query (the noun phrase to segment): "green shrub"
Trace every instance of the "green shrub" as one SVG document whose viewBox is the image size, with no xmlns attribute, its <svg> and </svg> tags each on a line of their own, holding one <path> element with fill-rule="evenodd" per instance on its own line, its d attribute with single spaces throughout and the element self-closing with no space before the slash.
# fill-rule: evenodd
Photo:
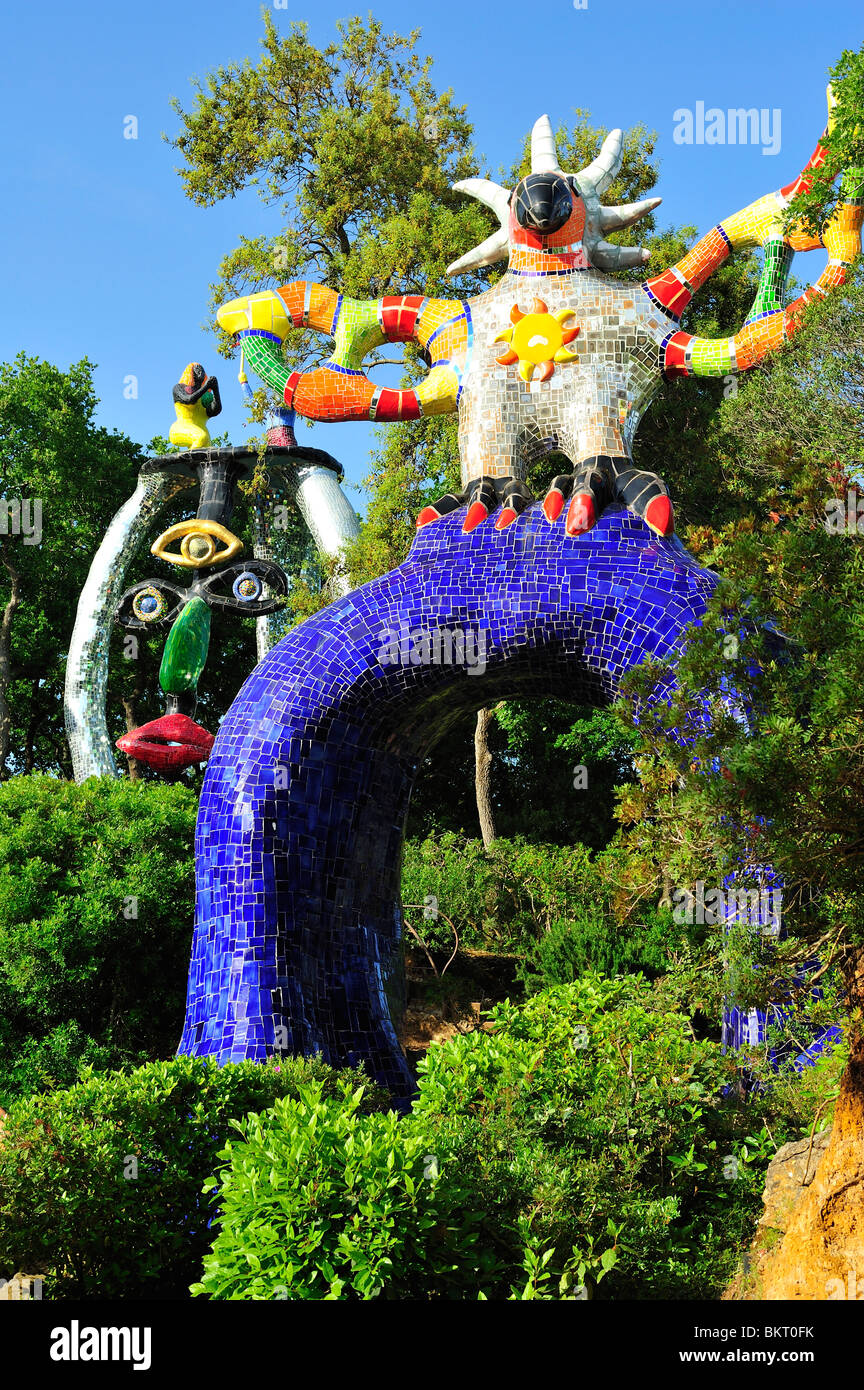
<svg viewBox="0 0 864 1390">
<path fill-rule="evenodd" d="M 215 1243 L 195 1292 L 216 1298 L 573 1299 L 582 1287 L 614 1297 L 700 1297 L 716 1295 L 759 1206 L 763 1152 L 746 1127 L 753 1118 L 721 1094 L 733 1067 L 715 1044 L 694 1039 L 687 1017 L 670 1011 L 641 976 L 612 981 L 592 976 L 535 996 L 521 1007 L 506 1003 L 491 1011 L 488 1028 L 431 1048 L 420 1069 L 419 1095 L 410 1116 L 360 1115 L 356 1097 L 325 1097 L 315 1087 L 238 1126 L 242 1138 L 227 1145 L 214 1183 L 221 1211 Z M 728 1155 L 737 1156 L 736 1182 L 728 1176 Z"/>
<path fill-rule="evenodd" d="M 0 1104 L 6 1109 L 14 1097 L 74 1082 L 82 1064 L 108 1067 L 172 1055 L 182 1028 L 194 903 L 193 837 L 197 806 L 195 794 L 185 787 L 99 779 L 76 785 L 45 776 L 15 777 L 0 785 Z"/>
<path fill-rule="evenodd" d="M 10 1109 L 0 1139 L 0 1274 L 10 1277 L 17 1269 L 44 1274 L 49 1298 L 176 1298 L 185 1296 L 209 1245 L 211 1208 L 201 1191 L 234 1122 L 316 1082 L 323 1095 L 346 1097 L 361 1078 L 356 1072 L 339 1076 L 319 1061 L 283 1060 L 280 1065 L 244 1063 L 218 1067 L 206 1060 L 183 1057 L 147 1065 L 127 1073 L 89 1074 L 70 1089 L 18 1100 Z M 377 1090 L 368 1088 L 366 1108 L 381 1104 Z"/>
<path fill-rule="evenodd" d="M 451 920 L 464 946 L 491 949 L 520 950 L 537 939 L 554 921 L 567 916 L 575 906 L 598 895 L 591 853 L 582 845 L 562 846 L 530 843 L 521 839 L 494 841 L 488 853 L 481 842 L 449 832 L 421 841 L 405 842 L 402 873 L 402 894 L 407 917 L 429 943 L 449 947 L 453 942 Z M 440 916 L 423 918 L 416 909 L 434 897 Z"/>
<path fill-rule="evenodd" d="M 511 1297 L 528 1252 L 543 1253 L 550 1278 L 564 1277 L 575 1262 L 589 1260 L 588 1283 L 596 1282 L 596 1259 L 609 1258 L 604 1297 L 716 1297 L 728 1269 L 735 1236 L 746 1237 L 758 1209 L 761 1176 L 741 1151 L 752 1118 L 721 1094 L 733 1067 L 714 1043 L 695 1040 L 686 1016 L 658 1010 L 651 986 L 639 976 L 613 980 L 587 975 L 576 982 L 539 993 L 519 1007 L 506 1003 L 491 1010 L 488 1032 L 476 1031 L 431 1048 L 422 1064 L 419 1096 L 409 1123 L 420 1127 L 439 1162 L 442 1185 L 457 1177 L 466 1208 L 482 1211 L 485 1240 L 500 1253 L 498 1279 L 483 1289 L 488 1297 Z M 734 1182 L 728 1178 L 727 1156 L 742 1153 Z"/>
<path fill-rule="evenodd" d="M 522 974 L 529 990 L 569 982 L 588 969 L 608 974 L 643 972 L 653 976 L 667 970 L 676 953 L 688 943 L 688 929 L 675 923 L 669 910 L 650 908 L 619 922 L 616 911 L 621 865 L 621 849 L 616 843 L 596 855 L 580 844 L 566 846 L 498 838 L 486 852 L 481 841 L 446 833 L 422 841 L 406 841 L 403 858 L 402 891 L 406 919 L 430 947 L 449 951 L 454 944 L 453 927 L 463 947 L 513 952 L 524 956 Z"/>
<path fill-rule="evenodd" d="M 632 921 L 624 928 L 615 922 L 601 903 L 588 899 L 575 905 L 569 917 L 553 921 L 540 938 L 527 947 L 520 968 L 520 975 L 530 993 L 546 987 L 573 982 L 585 972 L 596 971 L 611 976 L 621 973 L 646 972 L 653 976 L 669 969 L 674 953 L 683 947 L 686 939 L 684 929 L 675 923 L 669 909 L 653 908 L 643 912 L 638 921 Z"/>
<path fill-rule="evenodd" d="M 193 1292 L 219 1299 L 243 1300 L 266 1299 L 317 1300 L 425 1297 L 436 1282 L 443 1282 L 454 1248 L 445 1211 L 437 1199 L 437 1179 L 427 1166 L 428 1137 L 401 1122 L 395 1113 L 364 1115 L 361 1111 L 362 1088 L 342 1097 L 326 1096 L 319 1083 L 302 1089 L 298 1097 L 277 1101 L 269 1113 L 251 1116 L 239 1126 L 243 1141 L 230 1143 L 220 1155 L 226 1166 L 207 1186 L 217 1188 L 221 1227 Z M 459 1249 L 471 1264 L 472 1234 L 466 1221 L 460 1231 Z"/>
</svg>

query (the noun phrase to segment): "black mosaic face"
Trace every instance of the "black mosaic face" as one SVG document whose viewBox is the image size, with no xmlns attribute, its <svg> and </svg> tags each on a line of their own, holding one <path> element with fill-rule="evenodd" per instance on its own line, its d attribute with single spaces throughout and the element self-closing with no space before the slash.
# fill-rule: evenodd
<svg viewBox="0 0 864 1390">
<path fill-rule="evenodd" d="M 559 230 L 569 220 L 573 207 L 572 195 L 566 179 L 562 175 L 548 174 L 532 174 L 523 179 L 513 192 L 513 203 L 517 221 L 522 228 L 542 234 L 548 234 Z"/>
<path fill-rule="evenodd" d="M 218 607 L 245 616 L 259 616 L 273 612 L 281 607 L 287 588 L 287 579 L 281 567 L 273 562 L 258 559 L 233 563 L 204 577 L 197 577 L 191 586 L 185 588 L 165 579 L 141 581 L 123 594 L 115 611 L 115 621 L 129 629 L 157 629 L 171 625 L 188 602 L 195 597 L 202 599 L 209 607 Z M 265 584 L 271 590 L 270 597 L 265 597 Z"/>
</svg>

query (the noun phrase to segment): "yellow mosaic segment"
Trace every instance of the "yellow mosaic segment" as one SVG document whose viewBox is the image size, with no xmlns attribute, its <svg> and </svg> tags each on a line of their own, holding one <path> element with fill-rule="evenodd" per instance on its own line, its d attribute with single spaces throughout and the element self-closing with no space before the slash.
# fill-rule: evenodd
<svg viewBox="0 0 864 1390">
<path fill-rule="evenodd" d="M 435 331 L 450 320 L 454 320 L 464 314 L 464 303 L 459 300 L 429 299 L 417 321 L 416 336 L 421 345 L 425 346 Z"/>
<path fill-rule="evenodd" d="M 840 204 L 823 231 L 824 246 L 832 258 L 849 264 L 861 250 L 861 229 L 864 216 L 864 207 L 852 204 Z"/>
<path fill-rule="evenodd" d="M 451 366 L 434 366 L 423 381 L 416 388 L 416 396 L 420 403 L 423 416 L 451 413 L 456 410 L 460 380 L 458 372 Z"/>
<path fill-rule="evenodd" d="M 782 235 L 781 217 L 783 208 L 777 194 L 773 192 L 757 200 L 742 210 L 723 220 L 720 224 L 735 249 L 760 246 L 769 238 Z"/>
<path fill-rule="evenodd" d="M 435 338 L 429 349 L 433 362 L 455 361 L 461 364 L 464 360 L 468 344 L 468 327 L 467 322 L 464 318 L 459 321 L 443 328 Z"/>
<path fill-rule="evenodd" d="M 236 334 L 248 329 L 263 330 L 274 334 L 283 340 L 292 326 L 284 301 L 274 291 L 266 290 L 233 300 L 221 306 L 217 312 L 217 321 L 224 331 Z"/>
</svg>

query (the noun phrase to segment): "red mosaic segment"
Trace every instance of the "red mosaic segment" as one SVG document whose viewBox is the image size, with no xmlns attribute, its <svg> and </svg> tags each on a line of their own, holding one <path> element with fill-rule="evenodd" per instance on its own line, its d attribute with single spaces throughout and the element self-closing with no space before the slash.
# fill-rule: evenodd
<svg viewBox="0 0 864 1390">
<path fill-rule="evenodd" d="M 670 313 L 679 319 L 692 298 L 692 293 L 674 273 L 672 269 L 665 271 L 660 275 L 646 281 L 644 287 L 656 301 L 665 307 Z"/>
<path fill-rule="evenodd" d="M 807 173 L 823 166 L 827 156 L 827 151 L 820 141 L 804 168 L 795 181 L 781 188 L 780 193 L 785 199 L 790 200 L 800 192 L 809 192 L 812 186 L 812 180 L 806 178 Z M 821 136 L 824 140 L 827 131 Z"/>
<path fill-rule="evenodd" d="M 374 410 L 373 417 L 375 421 L 386 422 L 421 418 L 421 405 L 414 390 L 398 390 L 390 388 L 375 388 L 380 392 Z"/>
<path fill-rule="evenodd" d="M 383 330 L 389 341 L 410 341 L 414 336 L 418 316 L 425 297 L 415 295 L 385 296 L 381 301 L 380 318 Z"/>
<path fill-rule="evenodd" d="M 686 376 L 690 374 L 685 364 L 685 353 L 688 346 L 693 340 L 693 336 L 683 332 L 677 332 L 671 337 L 666 346 L 663 367 L 666 377 Z"/>
</svg>

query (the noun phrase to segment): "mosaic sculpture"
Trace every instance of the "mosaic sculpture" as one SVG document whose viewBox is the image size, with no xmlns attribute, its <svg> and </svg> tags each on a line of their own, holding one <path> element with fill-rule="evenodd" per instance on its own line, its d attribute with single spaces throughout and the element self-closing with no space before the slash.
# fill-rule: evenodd
<svg viewBox="0 0 864 1390">
<path fill-rule="evenodd" d="M 606 272 L 645 263 L 645 251 L 612 246 L 604 236 L 643 217 L 659 200 L 608 209 L 600 201 L 621 164 L 622 135 L 613 131 L 595 162 L 573 176 L 560 170 L 548 117 L 532 131 L 532 171 L 512 192 L 478 178 L 456 186 L 494 208 L 501 228 L 449 268 L 453 274 L 508 258 L 507 272 L 493 288 L 469 301 L 402 296 L 358 302 L 306 281 L 238 299 L 219 310 L 220 325 L 237 336 L 249 363 L 293 411 L 319 420 L 396 420 L 458 410 L 463 491 L 421 511 L 415 542 L 404 564 L 307 620 L 273 649 L 250 676 L 222 723 L 206 772 L 197 830 L 197 911 L 182 1052 L 225 1061 L 318 1051 L 334 1065 L 363 1062 L 404 1103 L 414 1088 L 392 1021 L 399 1000 L 400 862 L 404 821 L 416 771 L 452 720 L 501 699 L 537 693 L 602 704 L 615 697 L 624 673 L 650 656 L 675 659 L 718 580 L 690 557 L 674 534 L 671 504 L 662 479 L 634 468 L 630 452 L 639 420 L 664 376 L 731 374 L 751 366 L 794 331 L 803 304 L 841 281 L 860 244 L 861 204 L 847 198 L 823 233 L 829 264 L 815 285 L 785 310 L 781 296 L 792 252 L 818 245 L 817 238 L 781 230 L 782 211 L 826 153 L 820 144 L 800 178 L 716 226 L 679 264 L 639 285 L 610 279 Z M 766 263 L 752 312 L 732 339 L 708 340 L 682 333 L 677 320 L 691 297 L 733 248 L 762 246 Z M 365 355 L 384 341 L 419 342 L 430 370 L 416 389 L 375 387 L 361 370 Z M 334 338 L 334 353 L 318 370 L 303 374 L 286 368 L 281 347 L 291 326 L 317 328 Z M 569 456 L 573 474 L 554 478 L 541 505 L 534 505 L 523 480 L 530 460 L 552 446 Z M 734 1010 L 726 1020 L 727 1037 L 742 1025 Z"/>
<path fill-rule="evenodd" d="M 75 777 L 118 776 L 105 716 L 111 623 L 118 621 L 132 634 L 163 629 L 168 633 L 158 679 L 165 699 L 165 714 L 116 741 L 119 748 L 168 778 L 179 777 L 187 766 L 207 760 L 214 736 L 195 721 L 197 689 L 208 655 L 211 610 L 215 608 L 255 618 L 258 659 L 271 647 L 270 615 L 282 604 L 289 580 L 271 554 L 274 507 L 288 496 L 295 502 L 319 550 L 333 556 L 359 531 L 357 516 L 340 487 L 342 468 L 328 452 L 298 447 L 291 414 L 283 410 L 268 418 L 264 449 L 213 447 L 207 423 L 222 411 L 218 380 L 197 363 L 189 363 L 172 392 L 176 413 L 168 437 L 182 451 L 148 459 L 141 471 L 135 492 L 113 520 L 98 551 L 81 595 L 67 661 L 65 715 Z M 197 487 L 196 515 L 167 528 L 150 547 L 154 557 L 190 576 L 188 586 L 162 578 L 147 579 L 122 592 L 125 576 L 152 523 L 168 503 Z M 240 559 L 244 544 L 229 528 L 238 482 L 248 480 L 263 460 L 268 486 L 253 499 L 254 557 Z"/>
<path fill-rule="evenodd" d="M 575 174 L 560 170 L 550 119 L 543 115 L 532 129 L 531 172 L 511 191 L 487 179 L 468 179 L 454 186 L 494 210 L 500 229 L 449 267 L 452 276 L 506 259 L 507 271 L 491 289 L 469 300 L 403 295 L 374 300 L 351 300 L 326 287 L 301 281 L 231 301 L 218 311 L 219 324 L 239 338 L 248 361 L 290 408 L 311 419 L 391 421 L 458 411 L 462 490 L 425 508 L 417 520 L 420 527 L 467 503 L 466 533 L 497 511 L 496 530 L 509 527 L 532 500 L 523 479 L 530 462 L 554 448 L 568 457 L 574 471 L 551 480 L 542 508 L 549 524 L 556 524 L 569 497 L 565 529 L 573 537 L 587 533 L 610 502 L 625 504 L 658 535 L 670 535 L 675 524 L 666 486 L 657 475 L 634 468 L 631 451 L 637 428 L 662 380 L 680 376 L 727 376 L 749 369 L 794 332 L 801 310 L 812 298 L 843 283 L 849 263 L 861 248 L 861 198 L 846 197 L 819 237 L 781 226 L 785 209 L 827 153 L 820 142 L 799 178 L 722 221 L 675 265 L 639 285 L 609 278 L 607 272 L 640 266 L 649 260 L 647 250 L 611 245 L 604 237 L 637 222 L 659 204 L 659 197 L 615 208 L 600 202 L 622 165 L 623 134 L 611 131 L 595 161 Z M 708 339 L 682 332 L 678 320 L 694 294 L 734 250 L 761 247 L 765 259 L 756 298 L 742 328 L 732 338 Z M 364 358 L 383 342 L 418 342 L 429 364 L 428 376 L 413 390 L 375 386 L 361 371 Z M 315 328 L 335 340 L 332 355 L 317 370 L 303 374 L 285 367 L 281 346 L 290 327 Z M 830 257 L 817 282 L 784 309 L 782 301 L 793 253 L 824 246 Z"/>
</svg>

